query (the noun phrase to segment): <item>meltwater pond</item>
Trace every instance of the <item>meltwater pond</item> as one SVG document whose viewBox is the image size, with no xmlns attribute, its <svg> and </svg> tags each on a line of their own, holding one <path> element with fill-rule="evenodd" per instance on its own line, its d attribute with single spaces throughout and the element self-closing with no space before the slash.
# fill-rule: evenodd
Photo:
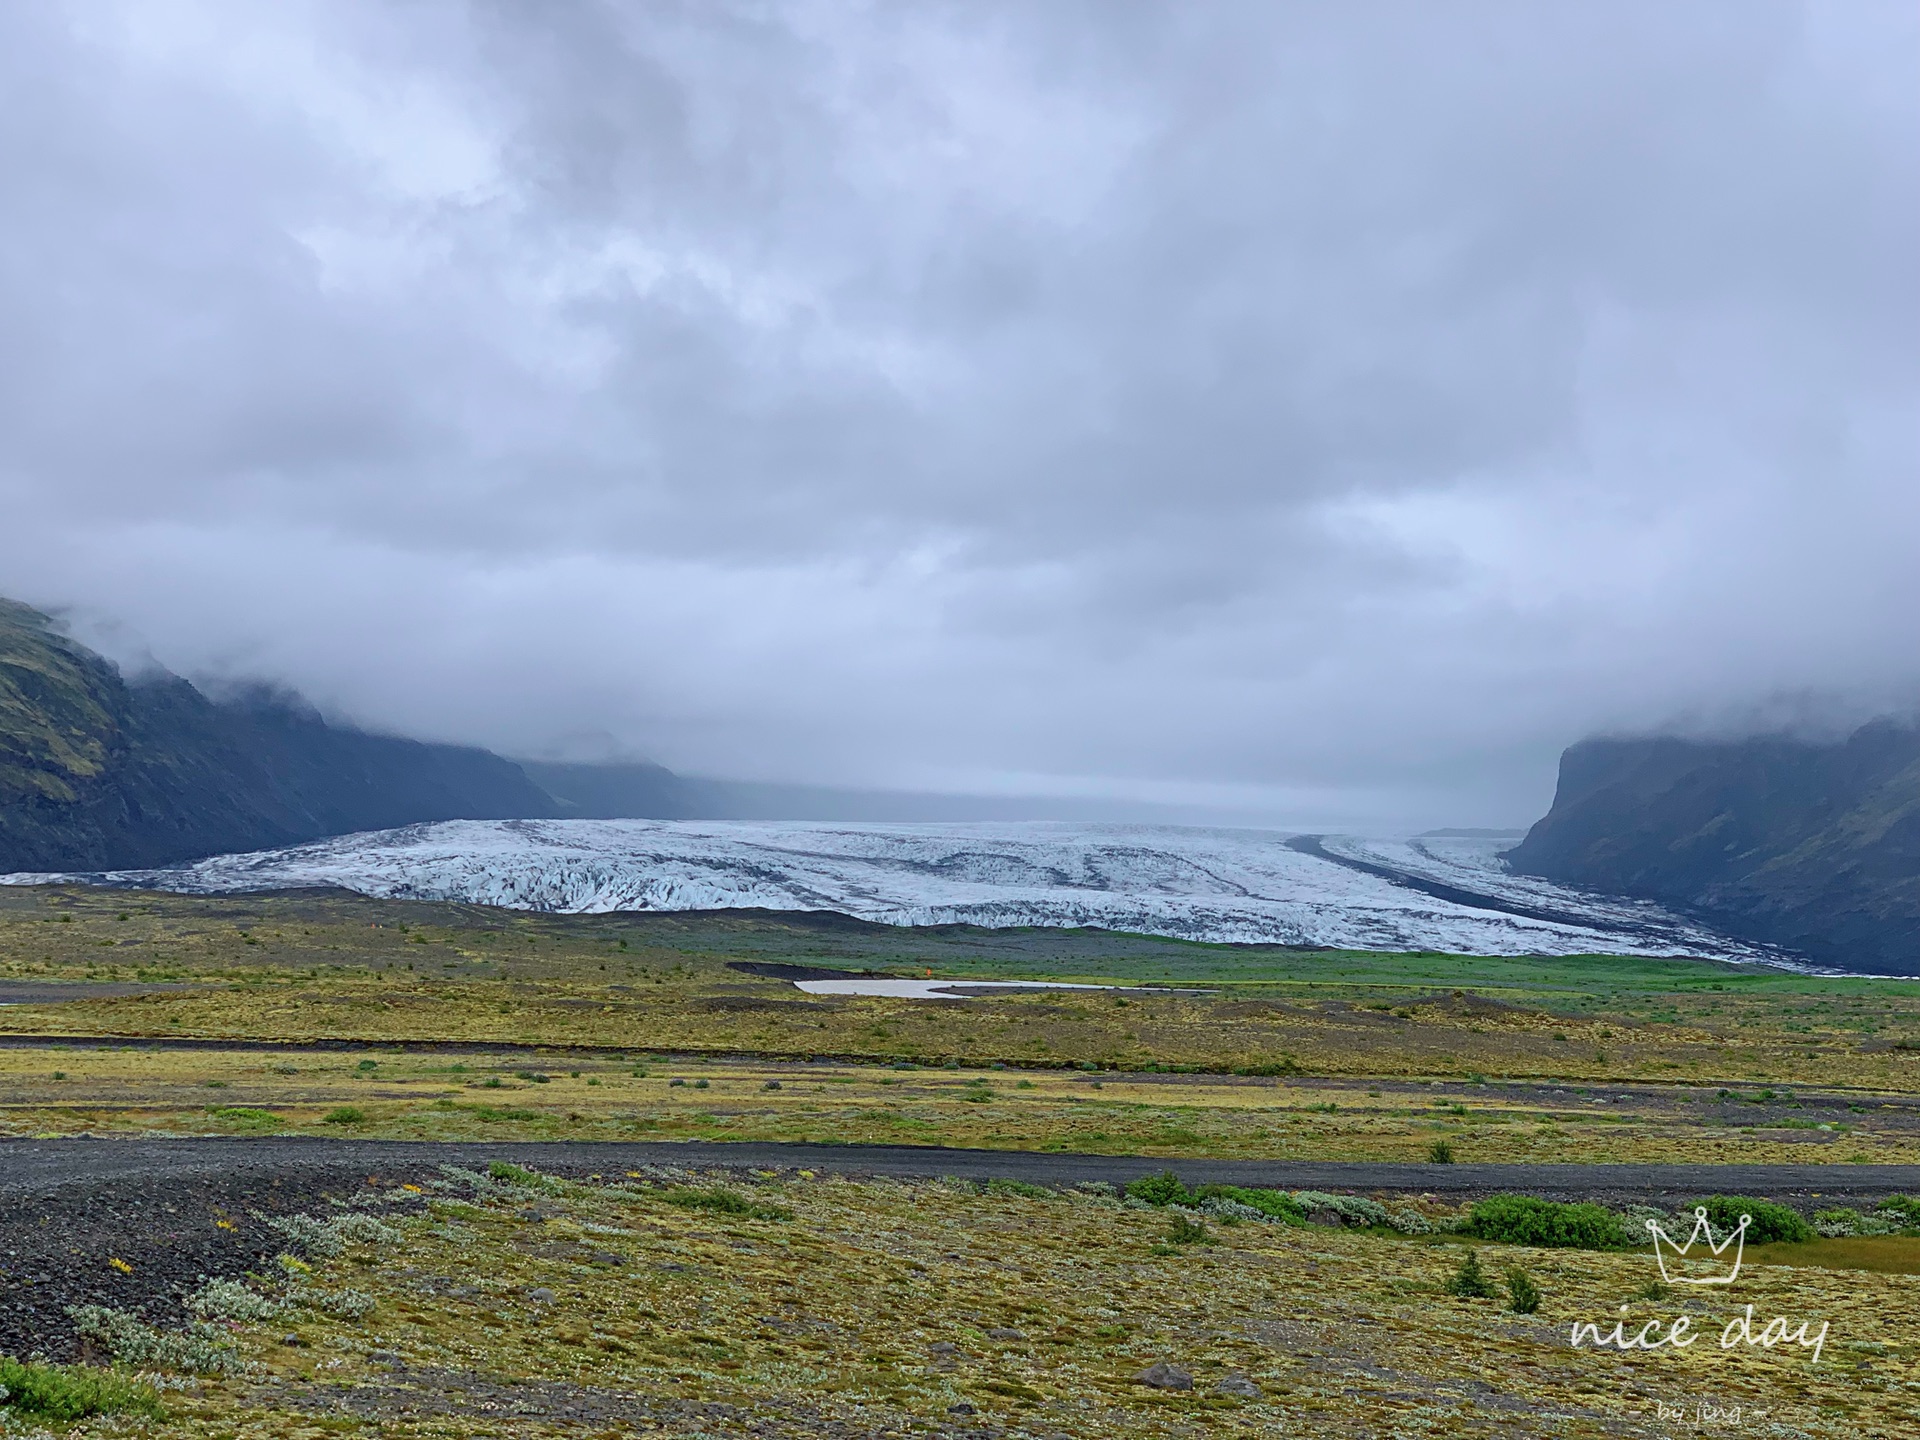
<svg viewBox="0 0 1920 1440">
<path fill-rule="evenodd" d="M 961 1000 L 1004 990 L 1095 990 L 1129 994 L 1193 994 L 1199 991 L 1067 982 L 1005 980 L 932 979 L 873 976 L 865 977 L 794 981 L 797 988 L 811 994 L 871 996 L 932 1000 Z"/>
</svg>

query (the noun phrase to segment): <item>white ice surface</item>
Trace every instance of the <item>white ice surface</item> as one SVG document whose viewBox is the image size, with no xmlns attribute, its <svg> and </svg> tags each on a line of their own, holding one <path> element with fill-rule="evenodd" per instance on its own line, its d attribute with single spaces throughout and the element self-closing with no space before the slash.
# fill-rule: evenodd
<svg viewBox="0 0 1920 1440">
<path fill-rule="evenodd" d="M 1541 919 L 1442 899 L 1287 848 L 1282 832 L 1061 823 L 912 825 L 813 823 L 528 820 L 448 822 L 340 837 L 280 850 L 216 857 L 183 867 L 88 876 L 6 876 L 7 884 L 61 878 L 204 894 L 333 885 L 373 896 L 462 901 L 536 911 L 589 913 L 737 908 L 834 911 L 900 925 L 1089 926 L 1193 939 L 1492 954 L 1596 952 L 1751 957 L 1752 949 L 1650 905 L 1589 895 L 1504 872 L 1495 842 L 1327 838 L 1330 851 L 1417 873 L 1490 899 L 1552 910 L 1566 919 Z"/>
</svg>

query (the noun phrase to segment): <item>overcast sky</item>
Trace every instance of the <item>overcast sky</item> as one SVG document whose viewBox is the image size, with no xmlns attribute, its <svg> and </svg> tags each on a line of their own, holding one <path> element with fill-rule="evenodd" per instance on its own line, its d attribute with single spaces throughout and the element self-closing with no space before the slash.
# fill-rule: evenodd
<svg viewBox="0 0 1920 1440">
<path fill-rule="evenodd" d="M 20 3 L 0 7 L 0 593 L 55 607 L 126 662 L 281 680 L 361 723 L 525 754 L 651 757 L 692 773 L 971 792 L 1104 796 L 1333 826 L 1527 823 L 1546 806 L 1558 749 L 1593 731 L 1846 719 L 1920 695 L 1920 85 L 1920 8 L 1908 3 L 1172 3 L 656 4 Z"/>
</svg>

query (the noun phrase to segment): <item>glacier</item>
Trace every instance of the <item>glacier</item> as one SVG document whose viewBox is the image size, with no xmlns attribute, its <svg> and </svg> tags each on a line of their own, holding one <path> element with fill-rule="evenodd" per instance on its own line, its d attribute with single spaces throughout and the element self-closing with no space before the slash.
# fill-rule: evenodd
<svg viewBox="0 0 1920 1440">
<path fill-rule="evenodd" d="M 71 882 L 204 894 L 333 887 L 378 897 L 459 901 L 531 911 L 589 913 L 757 908 L 778 911 L 832 911 L 885 924 L 1096 927 L 1204 941 L 1507 955 L 1602 953 L 1777 961 L 1780 957 L 1645 902 L 1595 895 L 1505 872 L 1495 839 L 1305 836 L 1266 830 L 1076 823 L 871 824 L 606 820 L 447 821 L 333 838 L 277 850 L 220 856 L 166 869 L 0 877 L 0 884 Z"/>
</svg>

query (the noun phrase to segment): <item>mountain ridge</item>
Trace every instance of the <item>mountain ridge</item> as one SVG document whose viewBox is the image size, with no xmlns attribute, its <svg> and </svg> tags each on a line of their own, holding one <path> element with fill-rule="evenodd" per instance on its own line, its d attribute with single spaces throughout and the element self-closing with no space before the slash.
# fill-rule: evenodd
<svg viewBox="0 0 1920 1440">
<path fill-rule="evenodd" d="M 113 869 L 165 865 L 225 851 L 263 849 L 353 831 L 436 820 L 558 817 L 564 809 L 516 765 L 480 748 L 422 742 L 332 725 L 296 698 L 257 689 L 226 700 L 211 699 L 187 681 L 165 672 L 130 682 L 107 660 L 60 633 L 48 615 L 0 598 L 0 872 Z"/>
<path fill-rule="evenodd" d="M 1841 741 L 1828 743 L 1775 735 L 1720 742 L 1669 737 L 1599 738 L 1582 741 L 1563 753 L 1553 806 L 1505 858 L 1515 872 L 1659 901 L 1692 911 L 1731 931 L 1851 969 L 1920 974 L 1920 725 L 1884 718 L 1863 726 Z"/>
</svg>

